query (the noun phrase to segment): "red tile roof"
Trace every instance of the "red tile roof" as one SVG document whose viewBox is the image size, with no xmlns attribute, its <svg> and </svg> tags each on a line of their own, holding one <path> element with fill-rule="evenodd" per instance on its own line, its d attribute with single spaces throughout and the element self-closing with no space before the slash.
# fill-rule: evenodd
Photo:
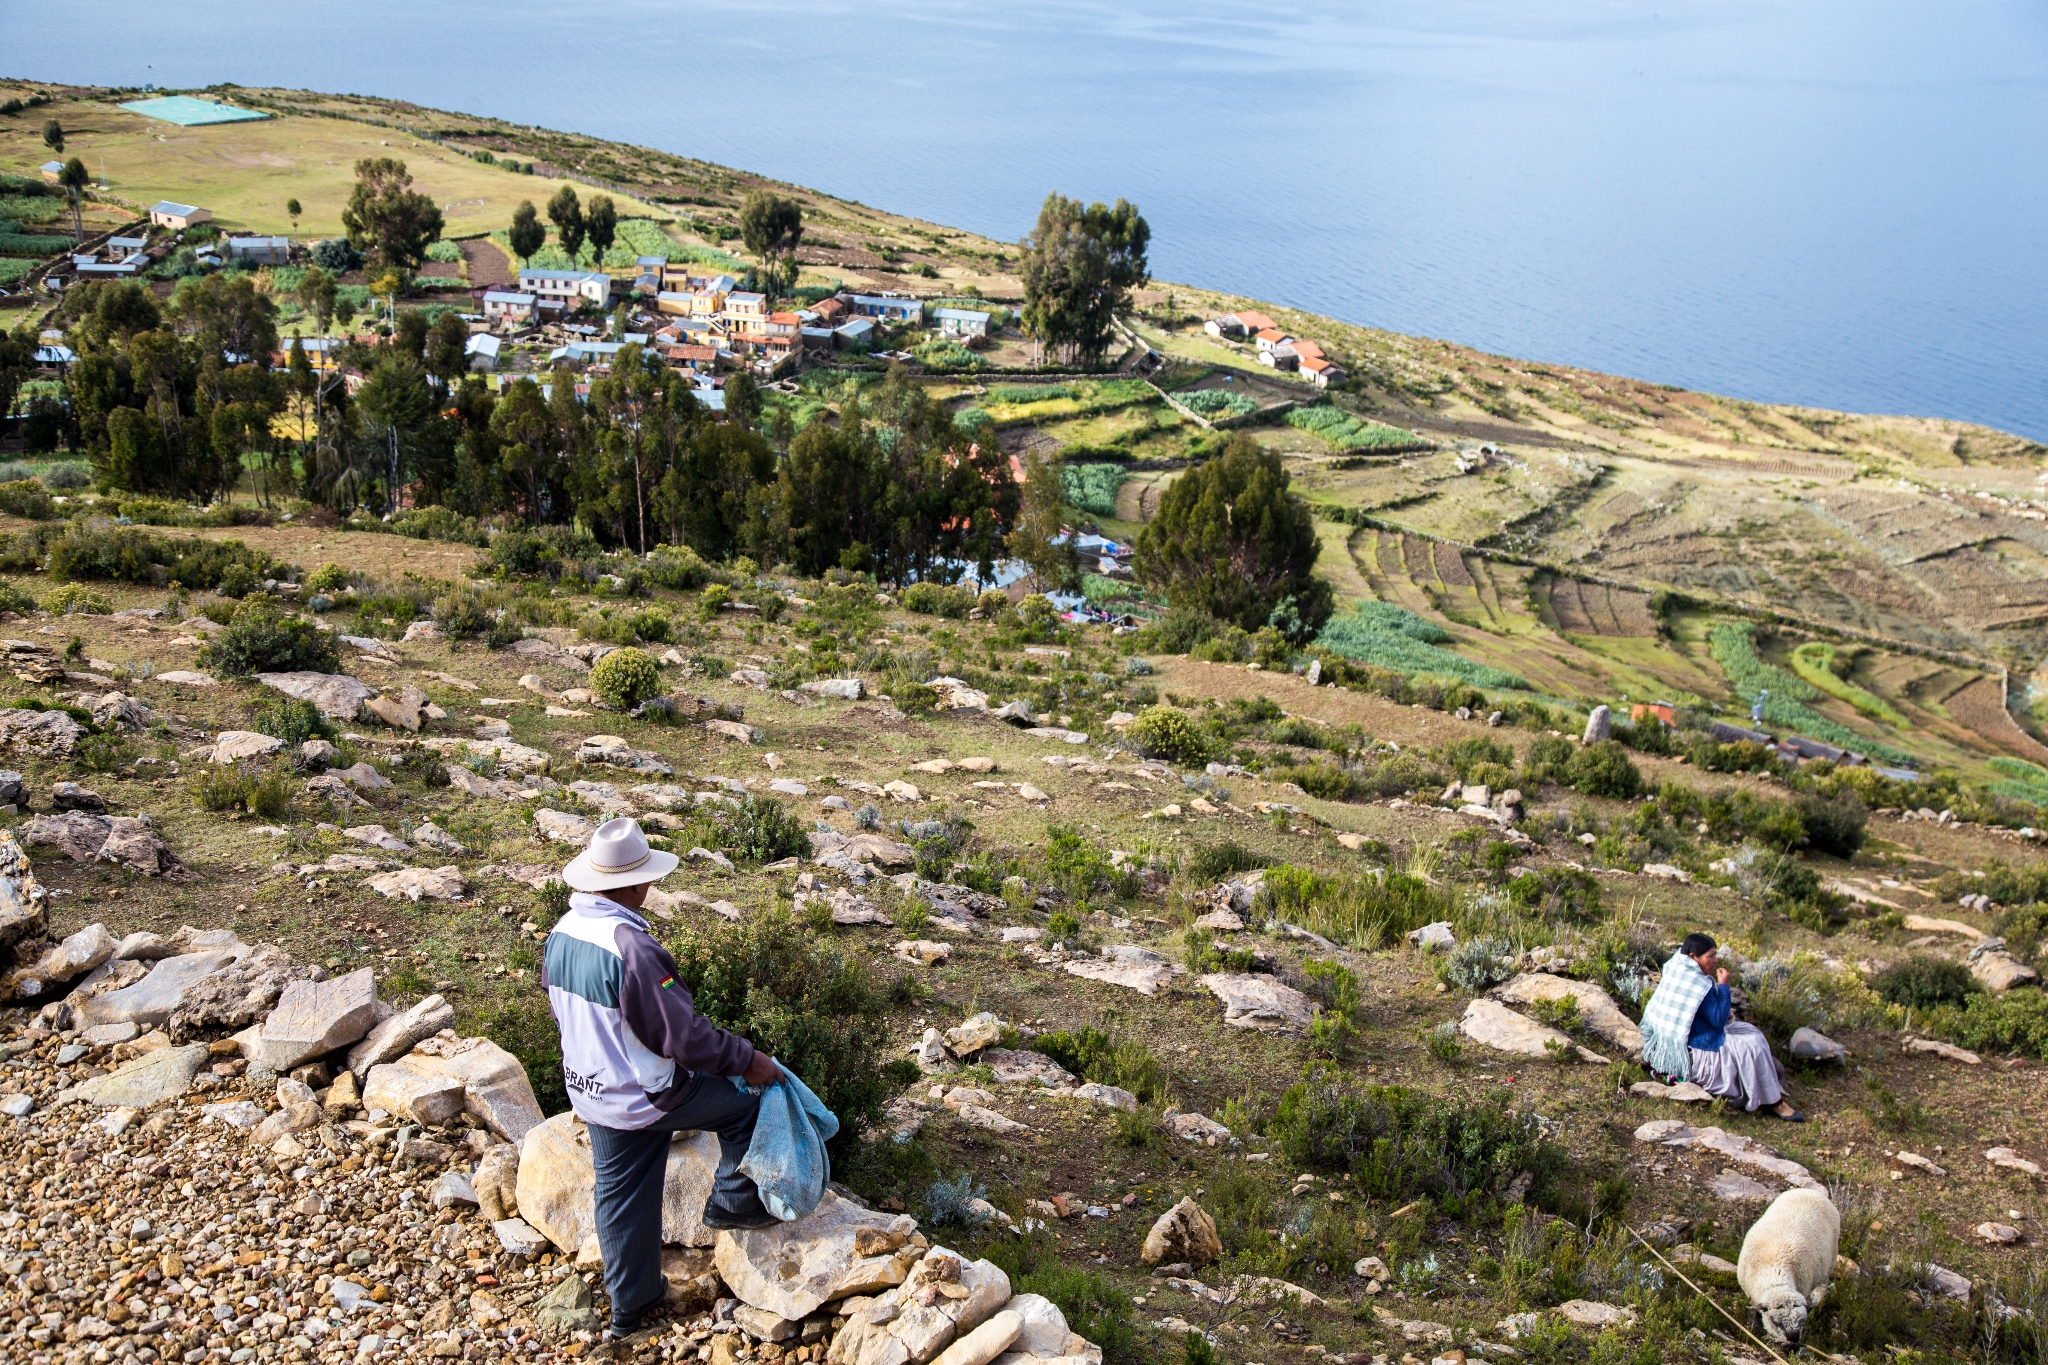
<svg viewBox="0 0 2048 1365">
<path fill-rule="evenodd" d="M 1278 324 L 1264 314 L 1246 310 L 1235 315 L 1240 322 L 1253 332 L 1278 331 Z"/>
</svg>

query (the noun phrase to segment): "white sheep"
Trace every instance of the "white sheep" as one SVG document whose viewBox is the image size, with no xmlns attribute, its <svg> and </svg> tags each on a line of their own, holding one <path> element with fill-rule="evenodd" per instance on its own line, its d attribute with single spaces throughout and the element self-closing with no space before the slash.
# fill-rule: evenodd
<svg viewBox="0 0 2048 1365">
<path fill-rule="evenodd" d="M 1816 1306 L 1835 1266 L 1841 1222 L 1839 1213 L 1825 1192 L 1793 1187 L 1778 1196 L 1745 1234 L 1737 1267 L 1738 1284 L 1760 1312 L 1765 1331 L 1779 1343 L 1798 1344 L 1810 1306 Z"/>
</svg>

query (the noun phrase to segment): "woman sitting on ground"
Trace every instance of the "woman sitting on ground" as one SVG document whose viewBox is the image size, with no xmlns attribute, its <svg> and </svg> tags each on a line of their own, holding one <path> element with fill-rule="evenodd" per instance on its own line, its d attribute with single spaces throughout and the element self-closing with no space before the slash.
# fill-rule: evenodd
<svg viewBox="0 0 2048 1365">
<path fill-rule="evenodd" d="M 1784 1097 L 1782 1072 L 1764 1034 L 1751 1023 L 1733 1021 L 1733 999 L 1727 970 L 1718 967 L 1718 945 L 1710 936 L 1697 932 L 1689 934 L 1663 969 L 1660 983 L 1643 1016 L 1644 1061 L 1671 1084 L 1691 1080 L 1709 1093 L 1741 1104 L 1749 1113 L 1766 1108 L 1777 1117 L 1797 1123 L 1805 1120 Z"/>
</svg>

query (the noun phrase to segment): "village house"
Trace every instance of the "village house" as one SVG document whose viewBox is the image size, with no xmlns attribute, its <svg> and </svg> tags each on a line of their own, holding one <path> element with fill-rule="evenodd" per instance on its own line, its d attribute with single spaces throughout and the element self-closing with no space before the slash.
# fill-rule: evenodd
<svg viewBox="0 0 2048 1365">
<path fill-rule="evenodd" d="M 181 231 L 189 227 L 212 220 L 213 216 L 210 210 L 201 207 L 167 201 L 160 201 L 149 209 L 149 217 L 154 225 L 168 230 Z"/>
<path fill-rule="evenodd" d="M 42 178 L 48 183 L 59 183 L 66 164 L 58 159 L 44 162 L 39 168 Z"/>
<path fill-rule="evenodd" d="M 1204 329 L 1210 336 L 1239 339 L 1268 330 L 1278 330 L 1277 323 L 1262 313 L 1244 311 L 1212 319 L 1204 323 Z"/>
<path fill-rule="evenodd" d="M 602 307 L 609 302 L 612 280 L 603 272 L 555 269 L 529 269 L 519 271 L 518 282 L 520 292 L 533 295 L 538 307 L 574 310 L 588 304 Z"/>
<path fill-rule="evenodd" d="M 497 366 L 502 344 L 501 338 L 488 333 L 476 333 L 469 337 L 465 347 L 469 369 L 476 372 L 494 372 Z"/>
<path fill-rule="evenodd" d="M 874 321 L 867 317 L 856 317 L 848 320 L 833 330 L 835 349 L 864 349 L 872 346 L 876 339 L 876 329 Z"/>
<path fill-rule="evenodd" d="M 288 263 L 290 242 L 288 237 L 239 236 L 227 238 L 224 245 L 228 260 L 248 260 L 260 265 L 281 266 Z"/>
<path fill-rule="evenodd" d="M 858 316 L 896 323 L 922 322 L 923 306 L 920 300 L 891 296 L 840 295 L 850 312 Z"/>
<path fill-rule="evenodd" d="M 986 338 L 993 315 L 987 312 L 946 307 L 933 310 L 933 317 L 941 334 L 951 337 Z"/>
<path fill-rule="evenodd" d="M 727 296 L 719 321 L 729 342 L 740 344 L 756 343 L 765 338 L 768 318 L 767 300 L 765 295 L 748 291 L 736 291 Z"/>
<path fill-rule="evenodd" d="M 1300 359 L 1299 369 L 1303 376 L 1319 387 L 1326 388 L 1341 384 L 1347 376 L 1342 367 L 1324 357 L 1318 356 Z"/>
<path fill-rule="evenodd" d="M 78 275 L 99 278 L 130 278 L 138 275 L 151 264 L 146 256 L 131 256 L 116 260 L 102 260 L 95 254 L 82 254 L 72 256 L 72 268 Z"/>
<path fill-rule="evenodd" d="M 142 255 L 147 251 L 147 239 L 138 237 L 109 237 L 103 249 L 106 259 L 110 261 L 124 261 L 131 257 Z"/>
<path fill-rule="evenodd" d="M 830 297 L 822 300 L 812 306 L 808 311 L 813 314 L 818 323 L 829 328 L 836 326 L 848 316 L 849 311 L 845 302 L 837 297 Z"/>
<path fill-rule="evenodd" d="M 494 321 L 529 322 L 533 318 L 537 301 L 532 293 L 493 290 L 485 293 L 482 300 L 485 319 Z"/>
</svg>

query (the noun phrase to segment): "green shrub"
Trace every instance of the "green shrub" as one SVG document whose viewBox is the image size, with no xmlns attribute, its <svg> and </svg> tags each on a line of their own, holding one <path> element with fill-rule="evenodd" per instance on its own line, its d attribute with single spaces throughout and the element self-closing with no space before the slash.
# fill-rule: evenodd
<svg viewBox="0 0 2048 1365">
<path fill-rule="evenodd" d="M 0 482 L 0 512 L 37 521 L 53 520 L 58 515 L 56 506 L 50 495 L 40 482 L 30 479 Z"/>
<path fill-rule="evenodd" d="M 254 597 L 246 601 L 235 613 L 231 622 L 201 649 L 200 665 L 231 676 L 244 677 L 263 672 L 313 671 L 333 674 L 340 666 L 339 641 L 332 635 L 321 631 L 310 621 L 289 612 L 269 597 Z"/>
<path fill-rule="evenodd" d="M 485 1007 L 475 1018 L 474 1029 L 517 1057 L 523 1066 L 544 1114 L 553 1115 L 567 1111 L 570 1106 L 565 1084 L 559 1031 L 546 996 L 535 991 Z"/>
<path fill-rule="evenodd" d="M 842 1123 L 834 1150 L 851 1150 L 878 1117 L 887 1098 L 916 1075 L 907 1062 L 885 1060 L 896 1052 L 883 992 L 864 962 L 817 940 L 785 912 L 776 910 L 733 924 L 718 922 L 684 932 L 673 945 L 679 979 L 692 990 L 697 1012 L 752 1041 L 805 1081 Z"/>
<path fill-rule="evenodd" d="M 975 609 L 981 612 L 984 619 L 993 620 L 1001 619 L 1010 609 L 1010 601 L 1007 593 L 1000 589 L 987 589 L 982 592 L 976 600 Z"/>
<path fill-rule="evenodd" d="M 1064 1068 L 1086 1080 L 1125 1088 L 1147 1103 L 1163 1102 L 1168 1091 L 1165 1067 L 1142 1041 L 1115 1038 L 1090 1026 L 1076 1031 L 1056 1031 L 1039 1034 L 1031 1046 L 1052 1059 Z"/>
<path fill-rule="evenodd" d="M 1454 989 L 1476 995 L 1513 976 L 1517 970 L 1516 963 L 1519 955 L 1512 943 L 1495 938 L 1475 938 L 1459 943 L 1440 960 L 1437 970 L 1439 979 Z"/>
<path fill-rule="evenodd" d="M 918 581 L 903 591 L 901 599 L 903 607 L 909 611 L 952 619 L 964 619 L 977 604 L 977 596 L 973 590 L 963 586 Z"/>
<path fill-rule="evenodd" d="M 1200 846 L 1189 855 L 1185 868 L 1188 876 L 1198 882 L 1216 882 L 1233 874 L 1268 866 L 1272 861 L 1270 857 L 1225 838 L 1218 843 Z"/>
<path fill-rule="evenodd" d="M 1600 884 L 1591 873 L 1570 868 L 1554 867 L 1527 871 L 1509 881 L 1507 888 L 1510 907 L 1521 913 L 1537 916 L 1549 922 L 1566 921 L 1589 922 L 1598 917 L 1601 901 Z"/>
<path fill-rule="evenodd" d="M 1010 1280 L 1013 1294 L 1036 1293 L 1058 1306 L 1070 1330 L 1101 1347 L 1104 1365 L 1145 1365 L 1152 1360 L 1133 1312 L 1128 1292 L 1100 1273 L 1065 1260 L 1050 1233 L 1041 1229 L 1023 1237 L 995 1239 L 982 1249 L 984 1256 L 1002 1268 Z"/>
<path fill-rule="evenodd" d="M 0 581 L 0 613 L 12 613 L 22 616 L 27 616 L 36 610 L 38 605 L 35 599 L 11 582 Z"/>
<path fill-rule="evenodd" d="M 1126 728 L 1125 735 L 1143 756 L 1164 760 L 1180 766 L 1197 766 L 1207 761 L 1211 743 L 1188 714 L 1172 707 L 1162 705 L 1147 708 Z"/>
<path fill-rule="evenodd" d="M 1644 786 L 1641 774 L 1622 745 L 1610 739 L 1585 746 L 1577 750 L 1566 765 L 1565 774 L 1568 785 L 1589 795 L 1626 799 L 1640 795 Z"/>
<path fill-rule="evenodd" d="M 661 693 L 659 668 L 654 659 L 637 648 L 620 648 L 607 653 L 593 665 L 590 676 L 591 686 L 611 705 L 620 709 L 629 709 Z"/>
<path fill-rule="evenodd" d="M 2048 1061 L 2048 993 L 2032 989 L 2012 991 L 2001 996 L 1982 992 L 1969 996 L 1962 1008 L 1947 1007 L 1931 1013 L 1925 1023 L 1927 1031 L 1964 1047 L 1977 1050 L 2002 1049 Z"/>
<path fill-rule="evenodd" d="M 458 591 L 436 597 L 431 608 L 434 620 L 448 640 L 460 640 L 473 638 L 489 630 L 496 618 L 478 593 Z"/>
<path fill-rule="evenodd" d="M 676 591 L 692 591 L 702 586 L 710 577 L 710 568 L 696 551 L 685 545 L 662 545 L 651 552 L 641 565 L 648 580 L 657 586 Z"/>
<path fill-rule="evenodd" d="M 252 726 L 257 732 L 279 738 L 291 750 L 311 738 L 331 738 L 336 732 L 335 727 L 311 701 L 280 697 L 272 700 L 258 701 L 252 709 Z"/>
<path fill-rule="evenodd" d="M 1846 792 L 1834 800 L 1802 793 L 1793 800 L 1803 828 L 1805 844 L 1816 851 L 1842 858 L 1852 857 L 1865 842 L 1868 812 L 1854 792 Z"/>
<path fill-rule="evenodd" d="M 1333 1068 L 1318 1065 L 1284 1094 L 1268 1130 L 1295 1169 L 1349 1173 L 1369 1197 L 1401 1201 L 1427 1193 L 1447 1202 L 1500 1194 L 1519 1174 L 1530 1173 L 1539 1189 L 1563 1167 L 1563 1152 L 1544 1138 L 1535 1114 L 1510 1110 L 1505 1096 L 1495 1093 L 1471 1102 L 1395 1086 L 1358 1086 Z"/>
<path fill-rule="evenodd" d="M 603 551 L 588 529 L 579 524 L 571 526 L 556 525 L 504 531 L 491 541 L 489 555 L 490 564 L 504 576 L 537 576 L 558 581 L 567 568 L 579 561 L 599 558 Z"/>
<path fill-rule="evenodd" d="M 303 589 L 310 593 L 332 593 L 348 586 L 350 582 L 350 573 L 334 562 L 328 562 L 304 578 Z"/>
<path fill-rule="evenodd" d="M 1278 783 L 1292 782 L 1312 797 L 1325 800 L 1344 802 L 1362 799 L 1364 792 L 1355 775 L 1347 769 L 1334 763 L 1320 761 L 1304 765 L 1282 765 L 1267 769 L 1263 775 L 1269 780 Z"/>
<path fill-rule="evenodd" d="M 1782 1044 L 1799 1028 L 1824 1028 L 1829 1019 L 1823 984 L 1806 960 L 1771 956 L 1743 964 L 1740 981 L 1750 1000 L 1751 1017 L 1756 1026 Z"/>
<path fill-rule="evenodd" d="M 751 794 L 736 806 L 718 805 L 708 808 L 701 818 L 708 821 L 714 831 L 716 847 L 734 859 L 762 863 L 793 857 L 809 857 L 813 847 L 801 821 L 791 814 L 784 802 Z"/>
<path fill-rule="evenodd" d="M 113 610 L 111 601 L 102 594 L 74 583 L 69 583 L 58 587 L 45 594 L 39 604 L 42 609 L 54 615 L 88 614 L 93 615 L 107 615 Z"/>
</svg>

